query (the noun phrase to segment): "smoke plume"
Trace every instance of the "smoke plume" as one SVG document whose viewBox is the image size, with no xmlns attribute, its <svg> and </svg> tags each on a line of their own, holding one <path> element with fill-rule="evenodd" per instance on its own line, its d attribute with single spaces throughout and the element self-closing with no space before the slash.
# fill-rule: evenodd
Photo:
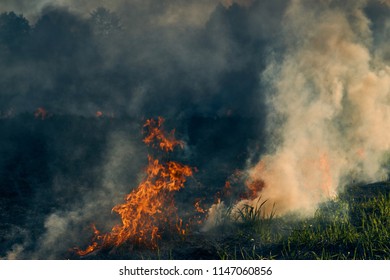
<svg viewBox="0 0 390 280">
<path fill-rule="evenodd" d="M 321 202 L 333 197 L 348 183 L 380 180 L 388 176 L 384 165 L 390 142 L 390 46 L 390 2 L 381 0 L 319 0 L 94 0 L 2 0 L 0 4 L 0 214 L 0 257 L 11 259 L 56 259 L 65 257 L 70 247 L 88 245 L 92 222 L 104 233 L 119 221 L 110 211 L 133 188 L 141 182 L 148 152 L 142 143 L 142 125 L 145 119 L 160 116 L 166 118 L 167 129 L 176 128 L 177 138 L 185 142 L 184 150 L 171 156 L 198 170 L 183 191 L 177 194 L 179 213 L 191 213 L 195 199 L 211 207 L 207 230 L 224 217 L 221 212 L 233 202 L 237 210 L 245 204 L 255 205 L 261 199 L 270 210 L 274 202 L 276 215 L 294 211 L 311 214 Z M 214 196 L 237 170 L 246 170 L 245 179 L 255 196 L 236 202 L 246 187 L 242 184 L 231 190 L 234 196 L 214 206 Z"/>
<path fill-rule="evenodd" d="M 390 146 L 390 66 L 375 55 L 386 51 L 379 49 L 385 45 L 375 45 L 370 21 L 363 12 L 367 1 L 319 1 L 315 3 L 308 1 L 291 1 L 284 17 L 282 34 L 285 50 L 282 56 L 270 57 L 267 68 L 262 75 L 263 81 L 269 85 L 267 103 L 270 109 L 268 114 L 266 142 L 269 148 L 269 153 L 262 156 L 259 162 L 248 170 L 251 181 L 263 181 L 265 186 L 259 194 L 263 199 L 269 199 L 268 207 L 272 207 L 274 202 L 277 215 L 292 211 L 300 211 L 306 213 L 313 213 L 319 203 L 335 196 L 339 188 L 348 183 L 387 179 L 387 170 L 383 167 L 384 157 Z M 236 207 L 246 204 L 256 204 L 259 198 L 249 201 L 241 201 Z"/>
</svg>

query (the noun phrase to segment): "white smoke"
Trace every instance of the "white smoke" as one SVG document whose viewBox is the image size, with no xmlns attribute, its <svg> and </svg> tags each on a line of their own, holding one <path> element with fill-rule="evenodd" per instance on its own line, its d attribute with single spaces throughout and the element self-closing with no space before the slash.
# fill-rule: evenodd
<svg viewBox="0 0 390 280">
<path fill-rule="evenodd" d="M 383 156 L 390 146 L 390 67 L 382 61 L 374 58 L 373 53 L 378 50 L 371 44 L 372 38 L 369 21 L 362 10 L 366 1 L 316 1 L 315 5 L 309 1 L 292 1 L 285 15 L 283 33 L 286 50 L 282 59 L 271 59 L 262 79 L 272 87 L 268 93 L 268 103 L 270 110 L 268 117 L 268 141 L 271 152 L 262 158 L 259 163 L 248 171 L 251 179 L 263 181 L 266 187 L 258 194 L 269 201 L 269 208 L 275 203 L 277 215 L 292 211 L 313 213 L 319 203 L 335 195 L 339 187 L 346 183 L 345 178 L 368 181 L 383 180 L 386 176 L 386 171 L 382 166 Z M 246 204 L 255 204 L 259 199 L 240 201 L 235 207 L 239 208 Z"/>
</svg>

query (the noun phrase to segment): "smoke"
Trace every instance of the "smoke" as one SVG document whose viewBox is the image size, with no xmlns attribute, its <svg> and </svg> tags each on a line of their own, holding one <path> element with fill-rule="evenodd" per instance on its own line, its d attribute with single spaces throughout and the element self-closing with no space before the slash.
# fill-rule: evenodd
<svg viewBox="0 0 390 280">
<path fill-rule="evenodd" d="M 259 162 L 248 170 L 251 181 L 264 181 L 265 187 L 259 194 L 263 199 L 268 199 L 268 209 L 275 203 L 276 214 L 283 214 L 290 211 L 297 211 L 308 214 L 313 213 L 319 203 L 335 196 L 339 188 L 354 181 L 371 181 L 387 179 L 387 171 L 383 166 L 384 155 L 388 151 L 390 143 L 390 68 L 386 61 L 376 59 L 375 55 L 383 45 L 374 45 L 370 20 L 363 13 L 367 1 L 319 1 L 314 4 L 309 1 L 291 1 L 284 17 L 282 33 L 285 51 L 282 57 L 270 58 L 267 68 L 262 75 L 263 81 L 270 86 L 267 101 L 270 110 L 268 115 L 266 140 L 270 152 L 262 157 Z M 258 197 L 253 200 L 240 201 L 235 207 L 239 208 L 246 204 L 256 204 Z"/>
<path fill-rule="evenodd" d="M 157 1 L 153 0 L 110 0 L 95 0 L 93 1 L 87 0 L 3 0 L 0 6 L 0 11 L 7 11 L 11 10 L 24 15 L 28 18 L 34 20 L 43 8 L 48 6 L 69 7 L 73 12 L 77 12 L 85 16 L 98 7 L 103 7 L 121 14 L 125 15 L 134 10 L 144 13 L 151 13 L 158 16 L 152 19 L 154 23 L 165 25 L 178 24 L 183 25 L 202 25 L 206 23 L 210 15 L 217 5 L 220 3 L 227 7 L 231 6 L 234 3 L 245 6 L 249 6 L 253 0 L 201 0 L 196 1 L 168 0 Z"/>
<path fill-rule="evenodd" d="M 142 1 L 38 1 L 33 5 L 34 1 L 4 2 L 0 10 L 7 11 L 13 7 L 17 14 L 24 11 L 35 12 L 33 19 L 15 18 L 3 14 L 4 25 L 12 28 L 12 37 L 6 32 L 0 35 L 4 52 L 0 53 L 5 62 L 0 69 L 5 73 L 0 80 L 0 110 L 5 112 L 11 108 L 17 113 L 36 110 L 39 106 L 60 114 L 89 115 L 102 111 L 134 116 L 157 115 L 171 116 L 181 114 L 188 115 L 194 112 L 210 115 L 217 111 L 224 115 L 228 110 L 241 113 L 253 111 L 255 102 L 254 85 L 258 83 L 258 76 L 250 67 L 256 67 L 261 61 L 261 52 L 257 58 L 253 50 L 264 47 L 258 44 L 263 39 L 245 29 L 249 24 L 236 4 L 226 9 L 217 1 Z M 109 12 L 97 10 L 98 5 L 104 5 Z M 236 17 L 240 24 L 234 28 Z M 245 53 L 241 49 L 245 43 Z"/>
<path fill-rule="evenodd" d="M 141 180 L 143 167 L 147 164 L 146 149 L 142 143 L 141 126 L 145 118 L 161 115 L 167 119 L 167 127 L 176 128 L 178 138 L 186 141 L 185 151 L 177 156 L 185 163 L 198 169 L 194 179 L 179 196 L 178 205 L 193 208 L 191 198 L 205 198 L 205 205 L 212 203 L 214 195 L 236 169 L 248 169 L 248 183 L 263 181 L 265 186 L 259 194 L 269 208 L 275 202 L 277 215 L 292 211 L 312 213 L 318 204 L 336 195 L 339 187 L 351 182 L 380 180 L 387 173 L 382 165 L 389 143 L 389 67 L 390 63 L 388 1 L 347 1 L 325 0 L 318 1 L 184 0 L 148 0 L 86 1 L 58 0 L 14 1 L 2 0 L 0 8 L 0 32 L 0 130 L 2 137 L 0 141 L 0 207 L 5 216 L 0 233 L 1 242 L 0 255 L 5 258 L 63 258 L 69 248 L 88 243 L 92 222 L 104 233 L 119 221 L 109 212 Z M 213 205 L 207 225 L 208 229 L 225 217 L 229 202 Z M 43 106 L 51 117 L 44 121 L 33 119 L 33 111 Z M 256 198 L 239 202 L 235 207 L 258 202 Z M 96 112 L 101 112 L 102 118 L 95 118 Z M 191 212 L 180 208 L 181 213 Z"/>
<path fill-rule="evenodd" d="M 42 9 L 48 6 L 67 7 L 84 15 L 86 15 L 90 12 L 97 7 L 102 6 L 109 8 L 107 9 L 115 10 L 122 4 L 127 1 L 121 0 L 116 0 L 112 1 L 104 0 L 96 0 L 92 1 L 82 0 L 76 1 L 78 0 L 3 0 L 0 4 L 0 12 L 10 11 L 14 11 L 16 13 L 25 15 L 28 18 L 34 20 L 38 16 Z"/>
</svg>

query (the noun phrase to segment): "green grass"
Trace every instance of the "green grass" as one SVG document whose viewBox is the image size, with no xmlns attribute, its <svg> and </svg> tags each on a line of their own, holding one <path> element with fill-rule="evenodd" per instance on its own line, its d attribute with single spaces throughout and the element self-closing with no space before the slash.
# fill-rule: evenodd
<svg viewBox="0 0 390 280">
<path fill-rule="evenodd" d="M 358 187 L 350 187 L 336 199 L 323 203 L 311 217 L 303 219 L 292 214 L 278 217 L 274 211 L 265 215 L 264 209 L 268 202 L 260 198 L 256 206 L 244 205 L 239 209 L 231 207 L 224 210 L 217 222 L 219 224 L 210 231 L 204 232 L 196 229 L 189 231 L 187 236 L 161 240 L 157 250 L 139 247 L 130 244 L 107 251 L 102 250 L 86 257 L 93 259 L 220 259 L 224 260 L 235 259 L 253 260 L 272 259 L 349 260 L 361 259 L 384 260 L 390 260 L 390 183 L 379 183 Z M 273 209 L 278 209 L 275 204 Z"/>
<path fill-rule="evenodd" d="M 218 256 L 222 259 L 338 259 L 363 259 L 386 260 L 390 259 L 390 193 L 377 193 L 373 195 L 357 195 L 350 192 L 342 194 L 336 199 L 320 206 L 313 217 L 303 219 L 297 219 L 292 216 L 279 218 L 274 215 L 264 216 L 262 208 L 266 202 L 259 203 L 259 207 L 244 206 L 233 219 L 233 224 L 230 235 L 216 245 Z"/>
</svg>

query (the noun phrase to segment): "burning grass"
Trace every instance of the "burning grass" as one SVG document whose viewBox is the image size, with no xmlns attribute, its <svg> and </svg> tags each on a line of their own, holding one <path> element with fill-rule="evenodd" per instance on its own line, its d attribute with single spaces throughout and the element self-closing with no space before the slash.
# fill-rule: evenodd
<svg viewBox="0 0 390 280">
<path fill-rule="evenodd" d="M 118 214 L 121 219 L 121 223 L 114 226 L 110 233 L 102 234 L 93 225 L 94 236 L 91 244 L 84 250 L 76 249 L 77 255 L 84 256 L 102 248 L 119 247 L 124 244 L 129 242 L 133 244 L 141 244 L 154 249 L 158 247 L 157 243 L 163 233 L 177 231 L 178 234 L 185 234 L 186 230 L 183 225 L 183 221 L 178 216 L 173 197 L 174 192 L 178 191 L 183 188 L 188 177 L 192 176 L 192 169 L 188 166 L 177 162 L 158 159 L 150 155 L 147 158 L 149 163 L 145 171 L 146 176 L 138 186 L 130 193 L 126 197 L 124 203 L 114 206 L 112 211 Z M 146 135 L 144 139 L 144 143 L 157 149 L 161 149 L 165 153 L 172 152 L 176 146 L 183 147 L 183 142 L 175 139 L 174 134 L 174 130 L 167 134 L 162 128 L 165 119 L 158 118 L 158 122 L 152 119 L 146 121 L 144 127 L 146 131 Z"/>
<path fill-rule="evenodd" d="M 188 232 L 185 239 L 167 240 L 161 240 L 158 250 L 136 250 L 130 253 L 122 251 L 116 255 L 107 255 L 103 251 L 89 258 L 96 259 L 116 258 L 125 259 L 239 259 L 335 259 L 339 260 L 350 259 L 390 260 L 390 192 L 389 183 L 379 183 L 381 187 L 375 190 L 369 186 L 358 187 L 350 189 L 333 200 L 321 205 L 313 217 L 303 219 L 293 215 L 280 217 L 273 215 L 264 215 L 263 207 L 268 202 L 264 200 L 260 201 L 257 207 L 244 206 L 232 216 L 233 208 L 227 207 L 224 213 L 220 216 L 219 225 L 208 232 Z"/>
<path fill-rule="evenodd" d="M 103 234 L 93 225 L 94 236 L 89 246 L 84 250 L 76 249 L 77 256 L 106 259 L 109 251 L 109 258 L 164 259 L 390 259 L 390 195 L 388 183 L 378 184 L 380 191 L 375 193 L 376 188 L 371 186 L 362 191 L 362 187 L 349 188 L 337 197 L 320 205 L 313 217 L 303 218 L 293 214 L 277 216 L 277 206 L 260 196 L 255 204 L 237 204 L 232 199 L 230 207 L 220 201 L 207 211 L 201 205 L 202 199 L 196 199 L 194 203 L 194 213 L 199 220 L 186 223 L 179 217 L 174 198 L 174 193 L 184 188 L 187 179 L 193 175 L 193 171 L 189 166 L 166 159 L 166 155 L 177 147 L 183 148 L 184 143 L 174 137 L 174 130 L 167 134 L 162 128 L 164 119 L 148 120 L 144 126 L 146 135 L 143 142 L 160 152 L 158 159 L 149 154 L 144 180 L 131 192 L 125 198 L 125 202 L 116 206 L 111 210 L 120 216 L 122 222 L 114 226 L 110 232 Z M 254 198 L 264 187 L 263 180 L 245 181 L 245 175 L 238 172 L 226 184 L 222 194 L 226 195 L 231 193 L 233 185 L 246 183 L 248 190 L 244 197 Z M 206 215 L 213 216 L 203 227 L 199 223 Z M 328 167 L 325 156 L 321 164 L 326 171 Z M 95 255 L 89 256 L 94 251 Z"/>
</svg>

